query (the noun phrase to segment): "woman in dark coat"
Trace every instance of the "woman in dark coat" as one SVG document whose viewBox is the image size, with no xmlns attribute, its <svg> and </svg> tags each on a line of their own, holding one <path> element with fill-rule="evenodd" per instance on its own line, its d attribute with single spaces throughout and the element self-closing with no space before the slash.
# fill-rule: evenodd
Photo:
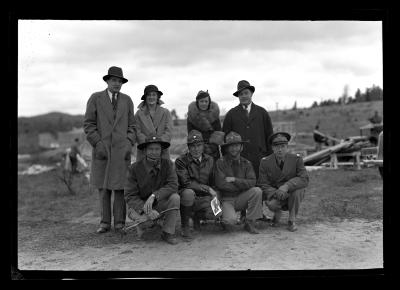
<svg viewBox="0 0 400 290">
<path fill-rule="evenodd" d="M 204 153 L 211 155 L 214 159 L 218 159 L 220 156 L 219 145 L 223 143 L 224 136 L 221 125 L 220 118 L 220 112 L 218 104 L 212 101 L 208 92 L 209 91 L 199 91 L 196 97 L 196 100 L 189 104 L 188 108 L 187 129 L 188 133 L 193 130 L 197 130 L 201 132 L 205 143 Z"/>
</svg>

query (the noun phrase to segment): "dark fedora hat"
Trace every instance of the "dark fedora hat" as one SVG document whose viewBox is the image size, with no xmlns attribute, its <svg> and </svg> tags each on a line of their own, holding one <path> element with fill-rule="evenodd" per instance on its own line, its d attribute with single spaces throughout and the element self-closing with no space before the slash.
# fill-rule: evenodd
<svg viewBox="0 0 400 290">
<path fill-rule="evenodd" d="M 204 142 L 202 134 L 197 130 L 191 130 L 188 135 L 187 140 L 187 145 L 188 145 L 196 143 Z"/>
<path fill-rule="evenodd" d="M 242 141 L 241 135 L 233 131 L 230 131 L 225 137 L 225 143 L 224 143 L 220 145 L 221 147 L 222 148 L 229 145 L 236 144 L 241 144 L 248 143 L 248 141 Z"/>
<path fill-rule="evenodd" d="M 237 97 L 238 97 L 239 92 L 243 90 L 248 88 L 249 89 L 254 93 L 255 89 L 255 87 L 250 85 L 250 83 L 249 82 L 245 80 L 241 80 L 240 82 L 239 80 L 237 87 L 237 91 L 234 93 L 232 94 Z"/>
<path fill-rule="evenodd" d="M 142 97 L 140 98 L 143 100 L 145 100 L 146 95 L 150 92 L 154 91 L 158 93 L 159 95 L 159 97 L 164 94 L 162 92 L 158 90 L 157 86 L 153 85 L 147 85 L 144 90 L 144 93 Z"/>
<path fill-rule="evenodd" d="M 111 77 L 117 77 L 121 79 L 122 79 L 122 83 L 125 83 L 129 81 L 127 79 L 123 77 L 123 72 L 121 68 L 119 67 L 113 66 L 108 69 L 108 74 L 104 76 L 103 75 L 103 80 L 106 81 Z"/>
<path fill-rule="evenodd" d="M 268 138 L 268 140 L 269 144 L 273 145 L 288 144 L 291 138 L 291 136 L 289 133 L 285 132 L 277 132 L 273 134 Z"/>
<path fill-rule="evenodd" d="M 146 137 L 145 142 L 142 143 L 138 145 L 137 144 L 137 148 L 141 150 L 145 149 L 149 144 L 157 143 L 161 145 L 162 149 L 165 149 L 169 147 L 171 143 L 161 140 L 162 139 L 154 134 L 150 134 L 150 135 Z"/>
</svg>

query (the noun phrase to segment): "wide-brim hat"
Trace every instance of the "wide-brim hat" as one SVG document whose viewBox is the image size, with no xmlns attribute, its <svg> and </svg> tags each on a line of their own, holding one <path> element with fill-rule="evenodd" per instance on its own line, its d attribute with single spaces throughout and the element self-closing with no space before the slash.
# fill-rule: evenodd
<svg viewBox="0 0 400 290">
<path fill-rule="evenodd" d="M 268 140 L 269 144 L 273 145 L 288 144 L 291 138 L 291 136 L 289 133 L 285 132 L 277 132 L 269 136 Z"/>
<path fill-rule="evenodd" d="M 121 68 L 119 67 L 113 66 L 109 68 L 108 73 L 107 75 L 103 76 L 103 80 L 106 81 L 111 77 L 117 77 L 121 79 L 123 84 L 129 81 L 127 79 L 123 77 L 123 72 Z"/>
<path fill-rule="evenodd" d="M 240 134 L 237 133 L 233 131 L 230 131 L 225 137 L 225 143 L 221 144 L 221 148 L 223 148 L 230 145 L 237 144 L 241 144 L 248 143 L 248 141 L 243 141 L 240 135 Z"/>
<path fill-rule="evenodd" d="M 146 137 L 146 141 L 138 145 L 137 146 L 138 149 L 142 150 L 146 148 L 149 144 L 157 143 L 161 145 L 162 149 L 165 149 L 169 147 L 170 145 L 170 143 L 162 140 L 161 139 L 160 137 L 153 135 Z"/>
<path fill-rule="evenodd" d="M 153 85 L 149 85 L 145 87 L 143 97 L 142 95 L 141 100 L 145 100 L 146 95 L 150 92 L 154 91 L 158 93 L 160 98 L 163 94 L 162 92 L 158 90 L 157 86 Z"/>
<path fill-rule="evenodd" d="M 237 97 L 238 97 L 238 95 L 241 91 L 245 89 L 250 89 L 254 94 L 255 88 L 255 87 L 250 85 L 250 83 L 249 82 L 245 80 L 241 80 L 240 82 L 239 80 L 237 87 L 237 91 L 234 93 L 232 94 Z"/>
</svg>

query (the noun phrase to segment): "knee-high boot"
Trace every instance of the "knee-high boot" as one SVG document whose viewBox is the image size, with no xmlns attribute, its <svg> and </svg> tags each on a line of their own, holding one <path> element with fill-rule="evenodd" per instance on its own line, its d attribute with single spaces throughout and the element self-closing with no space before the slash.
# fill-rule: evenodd
<svg viewBox="0 0 400 290">
<path fill-rule="evenodd" d="M 180 207 L 181 221 L 181 232 L 182 236 L 188 238 L 192 238 L 192 236 L 190 232 L 189 221 L 189 220 L 192 215 L 193 210 L 193 206 L 185 206 L 181 205 Z"/>
</svg>

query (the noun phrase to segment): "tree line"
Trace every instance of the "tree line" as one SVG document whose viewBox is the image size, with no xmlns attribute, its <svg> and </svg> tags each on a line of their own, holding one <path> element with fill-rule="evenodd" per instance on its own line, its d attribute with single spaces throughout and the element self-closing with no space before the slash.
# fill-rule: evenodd
<svg viewBox="0 0 400 290">
<path fill-rule="evenodd" d="M 378 86 L 372 85 L 372 87 L 368 88 L 363 92 L 358 88 L 355 93 L 354 97 L 348 96 L 347 91 L 347 86 L 345 86 L 343 94 L 336 101 L 333 99 L 324 100 L 319 102 L 314 101 L 310 108 L 313 108 L 327 106 L 340 104 L 344 104 L 344 105 L 348 104 L 364 102 L 376 101 L 383 100 L 383 90 Z M 296 102 L 294 106 L 296 106 Z"/>
</svg>

